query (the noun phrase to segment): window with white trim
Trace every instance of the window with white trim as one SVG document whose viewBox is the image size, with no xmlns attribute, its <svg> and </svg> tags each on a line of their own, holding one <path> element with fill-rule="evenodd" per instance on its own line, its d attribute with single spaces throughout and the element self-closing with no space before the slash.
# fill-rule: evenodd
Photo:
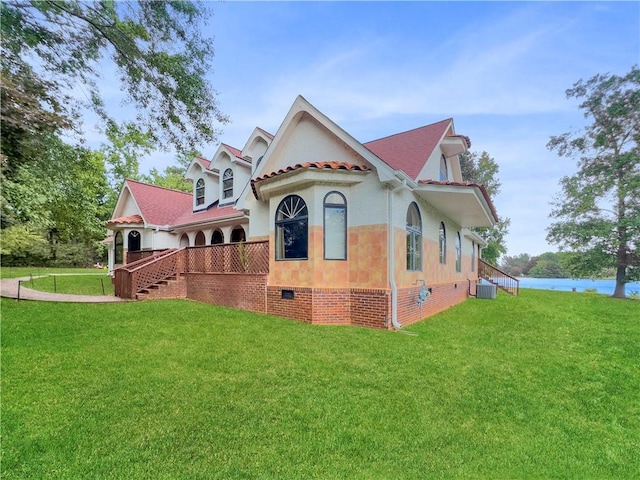
<svg viewBox="0 0 640 480">
<path fill-rule="evenodd" d="M 472 241 L 472 246 L 471 265 L 471 271 L 474 272 L 475 272 L 476 266 L 476 245 L 475 240 L 473 243 Z"/>
<path fill-rule="evenodd" d="M 223 189 L 223 196 L 222 194 L 223 199 L 231 198 L 233 195 L 233 170 L 229 168 L 224 171 L 223 176 L 223 183 L 222 181 Z"/>
<path fill-rule="evenodd" d="M 445 226 L 443 222 L 441 222 L 439 230 L 439 258 L 440 264 L 446 264 L 446 231 Z"/>
<path fill-rule="evenodd" d="M 308 210 L 305 202 L 299 195 L 289 195 L 282 200 L 277 208 L 275 220 L 275 248 L 276 260 L 304 259 L 308 259 Z"/>
<path fill-rule="evenodd" d="M 329 193 L 325 196 L 323 205 L 324 209 L 324 259 L 331 260 L 346 260 L 347 256 L 347 232 L 346 199 L 341 193 L 334 191 Z"/>
<path fill-rule="evenodd" d="M 406 218 L 406 269 L 412 271 L 422 271 L 422 224 L 419 209 L 416 203 L 412 202 L 408 208 Z"/>
<path fill-rule="evenodd" d="M 196 206 L 199 206 L 204 204 L 205 200 L 205 184 L 204 179 L 201 178 L 197 180 L 196 185 L 195 194 Z"/>
<path fill-rule="evenodd" d="M 457 232 L 456 237 L 456 246 L 455 244 L 456 252 L 456 272 L 460 273 L 462 270 L 462 252 L 461 239 L 460 232 Z"/>
<path fill-rule="evenodd" d="M 449 177 L 448 172 L 448 167 L 447 160 L 444 154 L 441 156 L 440 163 L 440 181 L 448 181 Z"/>
<path fill-rule="evenodd" d="M 123 250 L 124 244 L 123 237 L 122 233 L 119 231 L 115 233 L 114 244 L 114 264 L 123 264 Z"/>
</svg>

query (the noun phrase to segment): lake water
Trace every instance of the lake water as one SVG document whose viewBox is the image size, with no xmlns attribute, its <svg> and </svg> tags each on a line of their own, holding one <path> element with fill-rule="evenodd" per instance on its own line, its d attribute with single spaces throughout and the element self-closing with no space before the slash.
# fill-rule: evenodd
<svg viewBox="0 0 640 480">
<path fill-rule="evenodd" d="M 577 292 L 581 292 L 587 289 L 595 289 L 598 293 L 612 295 L 615 288 L 615 280 L 603 279 L 570 279 L 564 278 L 560 279 L 552 278 L 541 278 L 519 277 L 520 284 L 520 288 L 528 288 L 565 291 L 571 291 L 575 288 Z M 640 294 L 640 282 L 631 282 L 626 284 L 626 294 L 629 295 L 636 293 Z"/>
</svg>

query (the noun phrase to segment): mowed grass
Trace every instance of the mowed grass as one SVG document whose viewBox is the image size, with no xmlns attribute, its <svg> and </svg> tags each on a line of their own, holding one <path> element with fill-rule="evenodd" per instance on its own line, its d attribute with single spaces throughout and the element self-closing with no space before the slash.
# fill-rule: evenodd
<svg viewBox="0 0 640 480">
<path fill-rule="evenodd" d="M 500 294 L 496 300 L 471 300 L 398 333 L 350 327 L 320 327 L 272 317 L 179 300 L 95 305 L 2 301 L 2 478 L 208 478 L 330 478 L 396 479 L 453 478 L 638 478 L 640 474 L 640 302 L 622 301 L 599 295 L 523 290 L 517 299 Z"/>
<path fill-rule="evenodd" d="M 35 278 L 24 283 L 25 287 L 41 291 L 56 293 L 99 296 L 102 295 L 114 295 L 114 288 L 111 278 L 106 272 L 98 273 L 73 274 L 51 274 L 46 276 Z"/>
<path fill-rule="evenodd" d="M 69 268 L 47 267 L 20 267 L 2 266 L 0 269 L 0 278 L 38 277 L 56 274 L 98 274 L 101 272 L 107 275 L 107 270 L 101 270 L 94 268 Z"/>
</svg>

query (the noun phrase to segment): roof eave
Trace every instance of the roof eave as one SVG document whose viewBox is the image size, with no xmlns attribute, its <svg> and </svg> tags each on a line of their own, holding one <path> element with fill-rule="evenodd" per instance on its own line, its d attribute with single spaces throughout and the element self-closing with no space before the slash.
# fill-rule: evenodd
<svg viewBox="0 0 640 480">
<path fill-rule="evenodd" d="M 496 224 L 498 219 L 490 201 L 480 185 L 474 184 L 461 184 L 457 185 L 447 184 L 425 184 L 421 183 L 414 189 L 415 193 L 442 213 L 463 228 L 482 227 L 490 227 Z"/>
</svg>

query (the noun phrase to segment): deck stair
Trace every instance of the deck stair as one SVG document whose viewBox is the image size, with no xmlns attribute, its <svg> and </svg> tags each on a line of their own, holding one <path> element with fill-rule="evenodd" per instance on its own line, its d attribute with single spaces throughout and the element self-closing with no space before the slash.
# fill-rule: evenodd
<svg viewBox="0 0 640 480">
<path fill-rule="evenodd" d="M 141 300 L 146 300 L 164 298 L 182 298 L 186 296 L 186 292 L 184 290 L 184 278 L 174 275 L 158 281 L 157 282 L 138 291 L 136 295 L 136 299 Z"/>
<path fill-rule="evenodd" d="M 510 295 L 517 296 L 519 292 L 519 280 L 494 266 L 481 259 L 478 259 L 479 278 L 483 279 L 496 286 Z"/>
</svg>

